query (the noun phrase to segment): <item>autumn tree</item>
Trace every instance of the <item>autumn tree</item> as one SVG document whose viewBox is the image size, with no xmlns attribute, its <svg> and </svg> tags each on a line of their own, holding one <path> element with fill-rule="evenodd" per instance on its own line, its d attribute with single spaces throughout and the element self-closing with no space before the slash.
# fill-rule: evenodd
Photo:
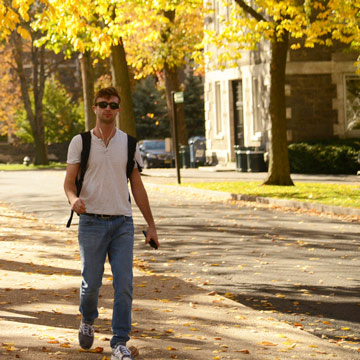
<svg viewBox="0 0 360 360">
<path fill-rule="evenodd" d="M 2 65 L 0 68 L 0 101 L 2 105 L 0 108 L 0 136 L 7 136 L 9 141 L 11 142 L 15 127 L 15 123 L 14 121 L 17 111 L 21 105 L 21 95 L 19 83 L 17 79 L 16 73 L 14 68 L 15 64 L 12 56 L 11 47 L 8 45 L 4 45 L 0 51 L 0 56 L 2 60 Z"/>
<path fill-rule="evenodd" d="M 203 36 L 203 15 L 202 0 L 174 1 L 147 1 L 142 3 L 142 8 L 146 17 L 138 20 L 137 25 L 137 31 L 130 34 L 125 40 L 128 62 L 134 69 L 137 78 L 145 77 L 152 74 L 160 74 L 159 79 L 164 80 L 169 119 L 173 117 L 171 93 L 185 90 L 181 79 L 181 75 L 186 67 L 198 52 Z M 188 144 L 188 133 L 185 118 L 184 105 L 177 105 L 177 126 L 180 144 Z"/>
<path fill-rule="evenodd" d="M 12 46 L 15 68 L 19 80 L 21 91 L 21 95 L 26 111 L 34 139 L 35 149 L 35 164 L 48 164 L 47 149 L 45 141 L 44 124 L 42 112 L 42 101 L 44 89 L 45 79 L 49 72 L 46 68 L 45 47 L 36 48 L 34 43 L 40 35 L 39 32 L 33 30 L 30 25 L 35 13 L 41 10 L 43 6 L 42 1 L 15 1 L 11 2 L 5 1 L 0 1 L 0 25 L 1 39 L 6 41 Z M 25 67 L 24 61 L 27 61 L 31 66 L 31 74 L 29 74 Z M 34 97 L 34 108 L 32 108 L 30 98 L 30 90 Z"/>
<path fill-rule="evenodd" d="M 318 45 L 333 46 L 334 41 L 350 45 L 355 48 L 359 48 L 359 18 L 360 2 L 352 0 L 256 0 L 252 1 L 242 0 L 234 0 L 236 4 L 232 9 L 229 20 L 223 20 L 224 29 L 220 33 L 208 32 L 209 39 L 219 47 L 235 49 L 235 56 L 228 51 L 221 54 L 223 60 L 232 62 L 241 55 L 241 50 L 255 50 L 258 44 L 268 40 L 271 47 L 270 74 L 270 101 L 269 110 L 271 123 L 270 154 L 268 175 L 263 184 L 282 185 L 293 185 L 290 174 L 286 133 L 285 98 L 285 80 L 286 60 L 289 49 L 295 50 L 301 47 L 307 47 L 312 48 Z"/>
<path fill-rule="evenodd" d="M 70 0 L 54 0 L 49 3 L 48 9 L 39 19 L 36 26 L 47 33 L 46 40 L 55 51 L 60 49 L 59 44 L 68 44 L 73 51 L 78 51 L 83 54 L 83 60 L 90 53 L 97 57 L 110 59 L 112 78 L 113 84 L 119 89 L 122 100 L 122 110 L 120 128 L 126 132 L 135 135 L 135 121 L 132 102 L 130 85 L 131 81 L 127 63 L 131 65 L 140 77 L 155 73 L 164 70 L 168 99 L 169 114 L 171 112 L 170 92 L 182 90 L 179 80 L 179 69 L 183 69 L 187 57 L 190 57 L 195 45 L 201 42 L 202 26 L 201 7 L 202 0 L 189 0 L 184 2 L 174 1 L 124 1 L 102 0 L 80 0 L 75 3 Z M 179 107 L 181 132 L 187 140 L 186 129 L 183 113 L 183 108 Z"/>
<path fill-rule="evenodd" d="M 75 3 L 70 0 L 59 1 L 54 0 L 41 15 L 34 26 L 47 33 L 39 43 L 46 42 L 48 47 L 57 52 L 61 51 L 65 48 L 68 55 L 76 52 L 80 52 L 83 88 L 87 130 L 95 125 L 95 119 L 91 107 L 93 103 L 94 89 L 94 80 L 93 64 L 100 59 L 105 59 L 109 58 L 112 76 L 112 83 L 119 91 L 122 103 L 122 109 L 119 127 L 124 131 L 135 136 L 136 132 L 135 120 L 131 95 L 130 78 L 123 41 L 123 37 L 134 28 L 133 22 L 134 18 L 133 11 L 136 2 L 117 2 L 110 0 L 100 0 L 96 1 L 80 0 Z"/>
</svg>

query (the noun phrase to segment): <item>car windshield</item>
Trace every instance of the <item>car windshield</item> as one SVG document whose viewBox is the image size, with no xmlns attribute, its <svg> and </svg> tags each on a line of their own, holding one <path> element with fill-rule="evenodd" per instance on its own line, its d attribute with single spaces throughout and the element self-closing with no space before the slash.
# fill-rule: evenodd
<svg viewBox="0 0 360 360">
<path fill-rule="evenodd" d="M 143 143 L 143 147 L 148 150 L 165 150 L 165 142 L 163 141 L 147 141 Z"/>
</svg>

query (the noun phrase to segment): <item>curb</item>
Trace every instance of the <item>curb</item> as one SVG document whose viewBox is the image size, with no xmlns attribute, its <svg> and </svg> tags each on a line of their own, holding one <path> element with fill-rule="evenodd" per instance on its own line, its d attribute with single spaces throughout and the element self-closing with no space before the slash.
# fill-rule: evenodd
<svg viewBox="0 0 360 360">
<path fill-rule="evenodd" d="M 306 202 L 290 200 L 270 198 L 268 197 L 259 197 L 247 195 L 237 194 L 231 194 L 231 199 L 236 200 L 240 200 L 265 204 L 278 205 L 278 206 L 289 207 L 299 209 L 313 210 L 318 212 L 327 213 L 332 213 L 336 215 L 343 215 L 360 216 L 360 209 L 354 208 L 329 205 L 311 202 Z"/>
<path fill-rule="evenodd" d="M 310 202 L 306 202 L 266 197 L 261 197 L 241 194 L 227 193 L 218 191 L 193 188 L 174 185 L 165 185 L 146 183 L 145 186 L 149 186 L 161 189 L 162 188 L 167 188 L 174 191 L 175 190 L 195 194 L 199 194 L 220 200 L 220 201 L 235 200 L 264 204 L 275 205 L 282 207 L 287 207 L 297 209 L 313 210 L 317 212 L 326 213 L 331 213 L 335 215 L 339 215 L 360 216 L 360 209 L 356 208 L 336 206 Z"/>
</svg>

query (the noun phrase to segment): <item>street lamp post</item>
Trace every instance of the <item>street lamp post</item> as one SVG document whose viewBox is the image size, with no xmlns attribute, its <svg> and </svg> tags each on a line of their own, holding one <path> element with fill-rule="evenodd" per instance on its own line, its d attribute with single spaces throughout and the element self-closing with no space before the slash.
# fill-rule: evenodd
<svg viewBox="0 0 360 360">
<path fill-rule="evenodd" d="M 177 175 L 177 183 L 179 184 L 181 183 L 180 170 L 179 156 L 178 145 L 177 119 L 177 111 L 176 104 L 184 103 L 184 99 L 183 92 L 178 92 L 172 91 L 171 93 L 172 105 L 172 140 L 173 148 L 175 156 L 175 163 Z"/>
</svg>

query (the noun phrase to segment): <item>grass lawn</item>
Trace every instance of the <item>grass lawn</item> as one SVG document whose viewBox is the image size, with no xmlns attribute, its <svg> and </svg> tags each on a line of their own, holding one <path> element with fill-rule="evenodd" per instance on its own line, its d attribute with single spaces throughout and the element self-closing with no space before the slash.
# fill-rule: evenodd
<svg viewBox="0 0 360 360">
<path fill-rule="evenodd" d="M 0 171 L 19 171 L 28 170 L 49 169 L 65 169 L 67 164 L 63 163 L 51 163 L 48 165 L 35 165 L 31 164 L 27 166 L 22 164 L 0 164 Z"/>
<path fill-rule="evenodd" d="M 324 204 L 348 207 L 355 207 L 360 208 L 360 185 L 312 183 L 296 183 L 295 186 L 278 186 L 262 185 L 258 182 L 210 182 L 208 183 L 185 183 L 181 186 L 188 186 L 203 189 L 220 191 L 238 194 L 250 195 L 264 197 L 270 197 L 282 199 L 293 200 L 308 202 L 316 202 Z"/>
</svg>

